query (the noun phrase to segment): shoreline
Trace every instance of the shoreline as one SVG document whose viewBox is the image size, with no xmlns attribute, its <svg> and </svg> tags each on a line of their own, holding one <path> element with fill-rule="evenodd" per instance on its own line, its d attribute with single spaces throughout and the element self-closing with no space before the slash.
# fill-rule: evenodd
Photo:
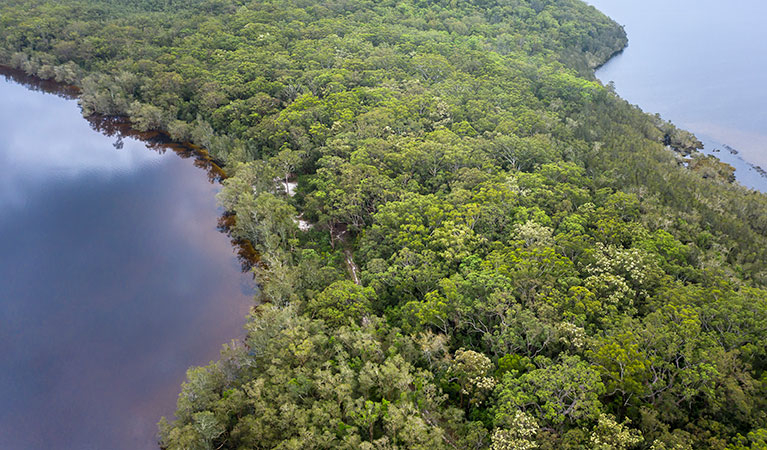
<svg viewBox="0 0 767 450">
<path fill-rule="evenodd" d="M 211 157 L 207 150 L 190 142 L 182 142 L 176 141 L 164 130 L 139 131 L 133 128 L 129 117 L 122 115 L 105 115 L 96 113 L 86 116 L 81 114 L 82 118 L 87 121 L 94 130 L 104 135 L 115 138 L 119 141 L 125 138 L 133 138 L 145 144 L 148 149 L 162 153 L 170 150 L 183 159 L 194 158 L 194 165 L 205 172 L 209 182 L 221 184 L 228 176 L 220 162 Z M 29 74 L 22 70 L 0 63 L 0 76 L 33 91 L 54 95 L 70 100 L 78 100 L 82 92 L 78 86 L 45 79 Z M 261 256 L 247 243 L 238 241 L 230 238 L 233 250 L 237 253 L 244 273 L 259 262 Z M 225 214 L 218 218 L 219 230 L 228 236 L 234 221 Z"/>
<path fill-rule="evenodd" d="M 597 70 L 598 71 L 611 62 L 617 57 L 623 54 L 625 50 L 630 46 L 628 40 L 625 45 L 621 48 L 615 51 L 611 54 L 602 62 L 593 68 L 594 76 L 595 79 L 600 80 L 596 75 Z"/>
<path fill-rule="evenodd" d="M 718 160 L 735 168 L 735 172 L 736 182 L 742 186 L 762 193 L 767 194 L 767 165 L 763 166 L 758 162 L 748 157 L 748 151 L 744 151 L 741 147 L 734 147 L 715 138 L 704 135 L 700 135 L 705 146 L 704 148 L 698 150 L 700 153 L 717 158 Z"/>
<path fill-rule="evenodd" d="M 228 237 L 217 230 L 216 186 L 200 168 L 194 155 L 179 155 L 144 141 L 105 135 L 85 121 L 75 101 L 1 78 L 4 140 L 0 146 L 0 155 L 11 170 L 2 201 L 7 215 L 0 227 L 9 240 L 0 253 L 9 322 L 8 356 L 3 367 L 17 382 L 6 383 L 2 395 L 17 407 L 1 431 L 3 448 L 36 448 L 37 442 L 61 440 L 64 447 L 76 448 L 94 441 L 99 448 L 157 448 L 157 419 L 174 413 L 181 384 L 188 369 L 220 357 L 221 344 L 245 337 L 244 326 L 253 303 L 249 273 L 243 274 Z M 116 404 L 114 420 L 100 414 Z M 78 432 L 92 423 L 99 429 L 94 432 Z M 62 392 L 48 401 L 45 392 Z M 129 430 L 118 423 L 130 423 Z"/>
<path fill-rule="evenodd" d="M 742 146 L 731 145 L 724 140 L 696 131 L 694 126 L 690 127 L 683 125 L 678 125 L 681 130 L 689 132 L 702 143 L 702 147 L 695 149 L 698 153 L 716 158 L 720 162 L 733 166 L 735 178 L 734 183 L 747 189 L 767 194 L 767 162 L 761 162 L 754 158 L 748 157 L 753 151 L 743 150 Z M 597 72 L 613 62 L 616 57 L 623 54 L 628 47 L 628 43 L 624 48 L 616 52 L 606 61 L 594 69 L 594 78 L 604 86 L 608 85 L 599 77 Z M 653 114 L 643 110 L 641 106 L 637 105 L 645 114 Z M 618 96 L 627 101 L 620 93 L 616 92 Z M 663 120 L 672 123 L 664 117 Z"/>
<path fill-rule="evenodd" d="M 702 147 L 695 149 L 698 153 L 716 158 L 720 162 L 731 166 L 734 170 L 735 181 L 732 183 L 747 189 L 767 194 L 767 153 L 758 151 L 750 147 L 763 141 L 767 151 L 767 135 L 713 123 L 695 124 L 686 124 L 673 122 L 667 117 L 662 117 L 664 121 L 671 123 L 681 130 L 689 132 L 702 143 Z M 593 69 L 594 78 L 604 86 L 613 83 L 617 84 L 617 80 L 609 80 L 600 77 L 599 72 L 615 61 L 617 57 L 622 55 L 629 47 L 628 41 L 625 46 L 611 55 L 607 60 Z M 639 108 L 645 114 L 654 115 L 656 111 L 647 111 L 641 106 L 639 101 L 626 99 L 620 92 L 620 88 L 616 88 L 615 94 Z M 587 1 L 588 4 L 614 20 L 611 16 L 597 6 Z M 721 138 L 725 134 L 728 138 Z"/>
</svg>

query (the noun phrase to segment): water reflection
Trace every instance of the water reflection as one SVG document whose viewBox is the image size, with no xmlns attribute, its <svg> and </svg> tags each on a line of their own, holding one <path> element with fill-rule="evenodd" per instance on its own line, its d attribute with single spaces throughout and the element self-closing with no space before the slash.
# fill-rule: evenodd
<svg viewBox="0 0 767 450">
<path fill-rule="evenodd" d="M 6 66 L 0 65 L 0 75 L 7 81 L 12 81 L 16 84 L 24 87 L 29 90 L 43 93 L 52 94 L 65 99 L 72 100 L 76 100 L 80 94 L 79 88 L 75 86 L 56 82 L 52 80 L 45 80 L 27 75 L 24 71 Z"/>
<path fill-rule="evenodd" d="M 177 143 L 171 140 L 166 134 L 156 131 L 140 132 L 131 128 L 129 121 L 123 117 L 93 115 L 86 118 L 93 129 L 106 136 L 117 138 L 113 144 L 116 149 L 122 149 L 125 144 L 125 139 L 134 139 L 139 141 L 147 148 L 154 150 L 160 154 L 170 150 L 182 158 L 193 158 L 194 166 L 205 171 L 210 182 L 219 182 L 225 178 L 225 173 L 221 168 L 204 150 L 189 143 Z"/>
<path fill-rule="evenodd" d="M 13 81 L 24 81 L 24 86 L 47 92 L 50 85 L 24 80 L 8 72 L 0 87 L 0 162 L 6 169 L 0 185 L 0 399 L 0 448 L 49 449 L 154 449 L 157 418 L 171 414 L 186 368 L 216 359 L 221 344 L 241 335 L 253 288 L 248 275 L 243 275 L 227 236 L 219 232 L 215 197 L 222 172 L 206 155 L 191 148 L 170 144 L 162 134 L 133 133 L 121 119 L 97 117 L 82 121 L 70 87 L 56 96 L 30 91 Z"/>
<path fill-rule="evenodd" d="M 4 176 L 0 178 L 0 208 L 22 207 L 42 187 L 48 185 L 54 179 L 64 182 L 84 177 L 95 178 L 106 178 L 119 174 L 139 170 L 142 166 L 159 163 L 161 155 L 145 151 L 142 143 L 133 140 L 128 143 L 129 148 L 118 151 L 105 151 L 105 138 L 92 130 L 88 123 L 82 120 L 74 103 L 69 97 L 67 90 L 61 98 L 31 93 L 23 86 L 7 81 L 3 85 L 0 113 L 0 162 L 5 169 Z M 38 84 L 37 91 L 42 89 Z"/>
</svg>

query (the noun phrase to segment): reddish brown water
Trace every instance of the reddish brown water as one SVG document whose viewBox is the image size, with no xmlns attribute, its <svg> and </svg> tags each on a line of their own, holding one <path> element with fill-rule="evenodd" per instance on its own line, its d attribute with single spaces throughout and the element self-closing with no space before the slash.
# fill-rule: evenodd
<svg viewBox="0 0 767 450">
<path fill-rule="evenodd" d="M 0 449 L 156 449 L 156 423 L 160 416 L 172 414 L 186 368 L 216 359 L 222 344 L 241 336 L 253 289 L 227 237 L 217 230 L 219 215 L 214 196 L 218 189 L 216 166 L 183 148 L 168 146 L 160 135 L 130 135 L 121 123 L 109 120 L 85 121 L 80 115 L 73 91 L 12 76 L 0 77 L 0 164 L 5 169 L 0 181 L 0 405 Z M 56 88 L 58 96 L 45 92 Z"/>
</svg>

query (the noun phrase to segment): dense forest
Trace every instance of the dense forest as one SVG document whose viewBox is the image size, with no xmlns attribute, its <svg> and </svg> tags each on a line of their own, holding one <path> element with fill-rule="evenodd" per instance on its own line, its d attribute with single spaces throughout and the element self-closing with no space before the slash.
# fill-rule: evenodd
<svg viewBox="0 0 767 450">
<path fill-rule="evenodd" d="M 4 0 L 0 6 L 0 62 L 34 75 L 80 86 L 83 114 L 126 115 L 138 130 L 160 130 L 206 149 L 228 174 L 218 198 L 229 214 L 231 237 L 255 248 L 258 257 L 251 267 L 260 287 L 244 341 L 224 347 L 219 361 L 188 371 L 173 421 L 160 421 L 160 447 L 168 449 L 434 449 L 765 450 L 767 440 L 767 197 L 733 183 L 732 168 L 695 150 L 700 145 L 692 135 L 625 102 L 595 79 L 592 70 L 628 43 L 623 28 L 579 0 Z"/>
</svg>

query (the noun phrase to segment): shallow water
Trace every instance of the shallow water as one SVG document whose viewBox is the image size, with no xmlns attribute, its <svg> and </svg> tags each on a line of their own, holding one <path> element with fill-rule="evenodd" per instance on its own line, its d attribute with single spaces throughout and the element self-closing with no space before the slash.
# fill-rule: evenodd
<svg viewBox="0 0 767 450">
<path fill-rule="evenodd" d="M 619 95 L 650 113 L 659 113 L 663 118 L 695 133 L 705 143 L 705 153 L 713 154 L 735 167 L 738 182 L 767 193 L 767 181 L 754 166 L 767 167 L 767 85 L 764 74 L 767 69 L 767 27 L 762 23 L 767 15 L 767 2 L 760 0 L 740 0 L 732 2 L 717 0 L 648 0 L 644 1 L 608 0 L 586 0 L 625 27 L 629 38 L 629 46 L 597 71 L 597 77 L 605 83 L 613 81 Z M 739 154 L 732 154 L 724 145 L 734 148 Z"/>
<path fill-rule="evenodd" d="M 120 125 L 100 119 L 90 123 L 82 118 L 72 92 L 61 91 L 58 96 L 31 90 L 7 77 L 0 77 L 0 166 L 4 168 L 0 181 L 0 405 L 0 449 L 156 449 L 156 423 L 161 415 L 171 416 L 186 368 L 216 359 L 222 344 L 241 336 L 253 289 L 227 237 L 217 230 L 218 211 L 214 196 L 218 189 L 215 167 L 187 152 L 169 151 L 158 136 L 143 135 L 150 143 L 119 134 Z"/>
</svg>

